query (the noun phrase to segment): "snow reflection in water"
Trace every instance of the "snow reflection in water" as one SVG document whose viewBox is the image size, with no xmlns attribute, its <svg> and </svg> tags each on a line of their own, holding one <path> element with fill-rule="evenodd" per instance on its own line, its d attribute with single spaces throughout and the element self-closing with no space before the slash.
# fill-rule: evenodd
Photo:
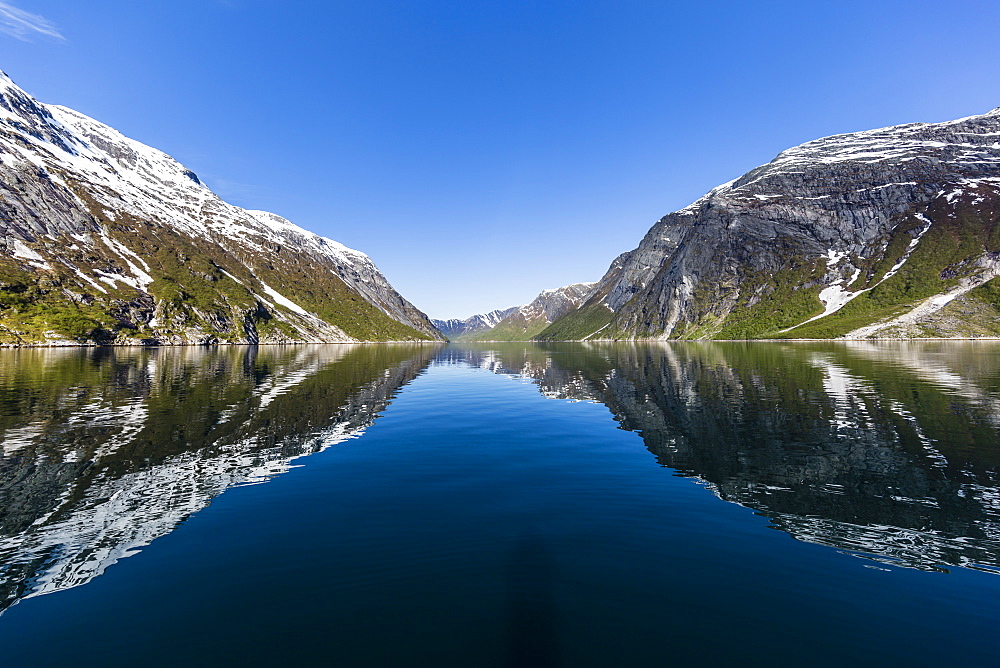
<svg viewBox="0 0 1000 668">
<path fill-rule="evenodd" d="M 748 507 L 770 518 L 773 527 L 802 540 L 835 548 L 877 562 L 927 570 L 959 566 L 992 572 L 1000 570 L 1000 491 L 997 425 L 1000 346 L 986 343 L 827 344 L 709 343 L 447 346 L 315 346 L 203 349 L 2 351 L 0 411 L 0 608 L 22 599 L 83 584 L 171 530 L 231 486 L 262 482 L 289 469 L 295 459 L 360 435 L 386 407 L 397 391 L 431 363 L 465 365 L 535 383 L 544 398 L 605 403 L 622 429 L 636 431 L 660 464 L 696 479 L 719 498 Z"/>
<path fill-rule="evenodd" d="M 872 561 L 926 570 L 946 570 L 950 565 L 1000 573 L 1000 417 L 1000 396 L 994 389 L 1000 376 L 1000 344 L 993 342 L 698 343 L 680 342 L 537 347 L 509 346 L 450 348 L 444 353 L 494 372 L 532 379 L 545 397 L 605 403 L 623 428 L 638 432 L 659 463 L 700 481 L 719 498 L 751 508 L 770 518 L 773 526 L 798 539 L 843 550 Z"/>
<path fill-rule="evenodd" d="M 263 482 L 290 469 L 294 460 L 360 435 L 384 409 L 396 391 L 428 365 L 434 346 L 328 346 L 197 348 L 138 350 L 40 350 L 4 351 L 0 357 L 3 373 L 0 426 L 3 430 L 3 454 L 0 465 L 0 611 L 21 599 L 82 585 L 171 530 L 230 487 Z"/>
</svg>

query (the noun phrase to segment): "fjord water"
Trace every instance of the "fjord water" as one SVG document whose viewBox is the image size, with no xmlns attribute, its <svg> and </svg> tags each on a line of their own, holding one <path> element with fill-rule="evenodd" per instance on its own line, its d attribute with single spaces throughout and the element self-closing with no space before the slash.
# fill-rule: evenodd
<svg viewBox="0 0 1000 668">
<path fill-rule="evenodd" d="M 987 342 L 755 343 L 388 345 L 2 351 L 0 355 L 0 646 L 9 665 L 273 665 L 593 666 L 757 662 L 779 665 L 996 664 L 1000 605 L 1000 345 Z"/>
</svg>

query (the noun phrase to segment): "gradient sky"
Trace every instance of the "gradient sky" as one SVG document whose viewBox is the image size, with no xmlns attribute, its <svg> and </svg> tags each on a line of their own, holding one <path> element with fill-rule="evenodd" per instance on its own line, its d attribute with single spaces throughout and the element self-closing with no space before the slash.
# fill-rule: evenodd
<svg viewBox="0 0 1000 668">
<path fill-rule="evenodd" d="M 226 200 L 244 207 L 273 211 L 306 228 L 368 253 L 400 292 L 432 317 L 460 317 L 530 301 L 541 289 L 600 278 L 615 255 L 634 248 L 654 221 L 792 146 L 822 136 L 914 121 L 941 121 L 985 112 L 1000 105 L 1000 4 L 994 0 L 822 2 L 437 1 L 272 2 L 261 0 L 179 0 L 159 2 L 19 0 L 0 3 L 0 67 L 36 98 L 79 110 L 178 158 Z"/>
</svg>

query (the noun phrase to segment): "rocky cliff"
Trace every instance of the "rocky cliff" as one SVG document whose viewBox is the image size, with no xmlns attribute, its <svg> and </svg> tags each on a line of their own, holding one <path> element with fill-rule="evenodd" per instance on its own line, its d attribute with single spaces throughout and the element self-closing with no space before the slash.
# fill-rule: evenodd
<svg viewBox="0 0 1000 668">
<path fill-rule="evenodd" d="M 173 343 L 396 340 L 443 338 L 426 316 L 398 294 L 366 255 L 298 227 L 275 214 L 245 210 L 224 202 L 203 184 L 194 173 L 164 153 L 127 138 L 111 128 L 68 108 L 38 103 L 0 71 L 0 226 L 5 234 L 0 250 L 0 343 Z"/>
<path fill-rule="evenodd" d="M 1000 111 L 942 123 L 916 123 L 819 139 L 782 152 L 773 161 L 713 190 L 693 204 L 656 222 L 636 249 L 617 258 L 582 307 L 564 316 L 539 335 L 543 339 L 713 338 L 823 338 L 1000 336 L 1000 140 Z"/>
<path fill-rule="evenodd" d="M 489 329 L 463 336 L 460 340 L 473 341 L 526 341 L 533 338 L 561 316 L 578 308 L 592 291 L 595 283 L 578 283 L 559 288 L 542 291 L 531 303 L 508 310 L 508 315 Z"/>
</svg>

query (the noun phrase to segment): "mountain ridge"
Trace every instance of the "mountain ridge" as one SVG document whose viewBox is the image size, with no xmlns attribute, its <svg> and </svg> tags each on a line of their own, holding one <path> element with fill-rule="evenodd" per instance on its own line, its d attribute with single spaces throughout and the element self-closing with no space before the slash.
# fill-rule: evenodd
<svg viewBox="0 0 1000 668">
<path fill-rule="evenodd" d="M 476 314 L 464 319 L 432 319 L 431 321 L 437 329 L 450 339 L 454 339 L 466 335 L 491 329 L 508 316 L 515 312 L 519 307 L 515 306 L 504 309 L 498 309 L 482 314 Z"/>
</svg>

